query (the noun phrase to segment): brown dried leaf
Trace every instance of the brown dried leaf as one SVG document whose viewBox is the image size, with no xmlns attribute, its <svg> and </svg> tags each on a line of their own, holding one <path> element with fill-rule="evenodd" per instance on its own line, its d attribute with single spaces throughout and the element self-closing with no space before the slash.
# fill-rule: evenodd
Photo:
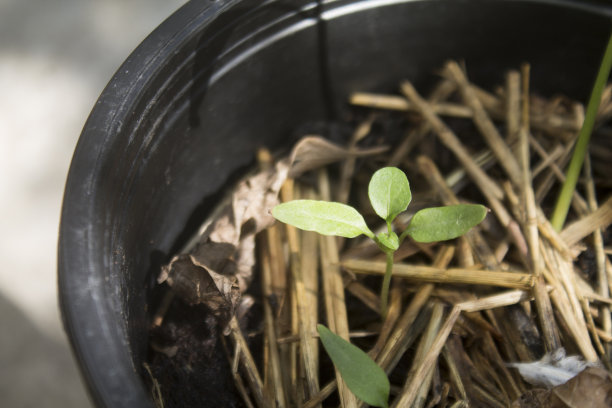
<svg viewBox="0 0 612 408">
<path fill-rule="evenodd" d="M 163 267 L 162 272 L 163 279 L 174 289 L 177 294 L 190 304 L 205 304 L 219 317 L 227 321 L 232 314 L 240 296 L 236 277 L 219 273 L 202 264 L 196 264 L 191 256 L 183 254 L 173 258 L 169 264 Z"/>
<path fill-rule="evenodd" d="M 254 251 L 254 235 L 272 224 L 275 220 L 269 213 L 270 209 L 278 203 L 278 193 L 287 176 L 289 165 L 285 162 L 279 162 L 274 168 L 260 172 L 240 182 L 229 200 L 217 211 L 215 216 L 200 235 L 198 242 L 187 254 L 176 257 L 167 266 L 163 267 L 157 282 L 166 282 L 187 302 L 191 304 L 204 303 L 221 316 L 232 312 L 239 302 L 240 293 L 245 290 L 250 281 L 255 260 Z"/>
<path fill-rule="evenodd" d="M 337 145 L 319 136 L 306 136 L 297 143 L 294 148 L 290 157 L 291 167 L 289 176 L 293 178 L 297 177 L 305 172 L 325 166 L 329 164 L 353 157 L 358 157 L 379 154 L 387 150 L 389 146 L 381 146 L 365 149 L 348 149 Z"/>
<path fill-rule="evenodd" d="M 342 148 L 320 137 L 311 136 L 303 139 L 296 145 L 289 159 L 277 162 L 275 166 L 257 173 L 239 182 L 229 198 L 214 214 L 205 225 L 188 254 L 175 257 L 162 271 L 157 282 L 166 282 L 187 302 L 191 304 L 203 303 L 208 306 L 216 313 L 225 317 L 237 307 L 241 293 L 245 291 L 251 280 L 255 259 L 255 234 L 272 225 L 275 221 L 269 212 L 278 202 L 279 189 L 290 174 L 294 175 L 350 157 L 376 154 L 386 150 L 386 146 L 362 150 Z"/>
<path fill-rule="evenodd" d="M 612 375 L 604 369 L 596 367 L 592 367 L 585 370 L 569 381 L 550 390 L 536 389 L 525 394 L 511 405 L 514 408 L 533 408 L 537 407 L 546 408 L 607 408 L 612 407 Z"/>
<path fill-rule="evenodd" d="M 270 215 L 270 211 L 278 202 L 278 195 L 280 188 L 286 179 L 290 167 L 286 161 L 280 161 L 275 167 L 258 173 L 240 182 L 234 191 L 230 199 L 217 217 L 202 235 L 203 240 L 209 239 L 214 242 L 232 244 L 237 247 L 241 238 L 261 231 L 274 223 L 274 218 Z"/>
<path fill-rule="evenodd" d="M 256 262 L 255 251 L 255 235 L 251 234 L 242 239 L 237 251 L 236 275 L 238 279 L 241 292 L 242 293 L 246 290 L 252 279 L 252 272 Z"/>
<path fill-rule="evenodd" d="M 571 380 L 564 384 L 553 389 L 552 394 L 550 399 L 552 404 L 559 403 L 558 407 L 579 408 L 601 408 L 612 407 L 612 375 L 603 368 L 592 367 L 585 370 Z"/>
</svg>

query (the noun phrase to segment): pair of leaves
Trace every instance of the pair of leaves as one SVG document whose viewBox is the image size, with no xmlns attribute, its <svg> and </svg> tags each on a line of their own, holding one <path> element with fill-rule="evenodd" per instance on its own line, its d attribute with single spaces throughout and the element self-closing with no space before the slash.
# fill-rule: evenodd
<svg viewBox="0 0 612 408">
<path fill-rule="evenodd" d="M 304 230 L 315 231 L 324 235 L 334 235 L 350 238 L 363 234 L 375 240 L 373 232 L 369 229 L 362 215 L 354 208 L 342 203 L 311 200 L 295 200 L 276 206 L 271 213 L 276 219 Z M 405 235 L 409 235 L 418 242 L 436 242 L 455 238 L 465 233 L 484 219 L 487 211 L 483 205 L 457 205 L 451 206 L 429 208 L 417 211 L 400 240 L 390 234 L 379 234 L 376 240 L 389 250 L 396 250 Z M 404 173 L 397 168 L 388 167 L 378 170 L 373 176 L 369 185 L 368 192 L 371 203 L 376 213 L 389 224 L 397 215 L 406 210 L 411 198 L 409 183 Z"/>
<path fill-rule="evenodd" d="M 321 341 L 326 351 L 348 387 L 358 398 L 370 405 L 384 408 L 388 407 L 388 402 L 390 387 L 389 381 L 384 370 L 373 361 L 367 354 L 357 347 L 332 332 L 326 327 L 319 324 L 317 328 Z"/>
<path fill-rule="evenodd" d="M 461 205 L 423 209 L 416 213 L 400 238 L 392 231 L 391 224 L 397 215 L 406 210 L 411 200 L 411 192 L 406 175 L 399 169 L 392 167 L 386 167 L 375 172 L 368 186 L 368 194 L 374 210 L 388 224 L 388 232 L 376 235 L 370 230 L 361 214 L 352 207 L 341 203 L 310 200 L 299 200 L 287 202 L 274 207 L 272 214 L 276 219 L 304 230 L 314 231 L 324 235 L 333 235 L 351 238 L 364 234 L 372 239 L 388 254 L 398 249 L 401 242 L 407 235 L 420 242 L 433 242 L 446 240 L 458 237 L 483 220 L 487 211 L 485 207 L 480 205 Z M 349 388 L 356 396 L 372 406 L 388 407 L 389 382 L 383 370 L 361 350 L 333 333 L 323 326 L 318 324 L 318 331 L 324 347 Z M 383 290 L 381 299 L 386 299 L 388 285 Z"/>
<path fill-rule="evenodd" d="M 390 234 L 380 234 L 377 238 L 368 227 L 362 215 L 352 207 L 342 203 L 311 200 L 295 200 L 275 207 L 272 213 L 275 218 L 303 230 L 314 231 L 324 235 L 334 235 L 349 238 L 353 238 L 362 234 L 376 240 L 385 248 L 396 250 L 399 245 L 399 238 Z M 373 176 L 369 184 L 368 191 L 369 198 L 376 213 L 390 224 L 395 217 L 406 209 L 411 199 L 411 194 L 408 181 L 405 174 L 399 169 L 391 167 L 378 170 Z"/>
<path fill-rule="evenodd" d="M 292 225 L 303 230 L 314 231 L 324 235 L 334 235 L 349 238 L 353 238 L 362 234 L 374 239 L 374 233 L 370 230 L 361 214 L 354 208 L 342 203 L 311 200 L 296 200 L 276 206 L 271 213 L 275 218 L 281 221 Z M 379 170 L 374 174 L 369 184 L 368 191 L 369 197 L 375 212 L 389 223 L 400 213 L 405 211 L 411 199 L 411 194 L 408 181 L 405 174 L 399 169 L 392 167 L 388 167 Z M 393 239 L 387 236 L 383 238 Z"/>
</svg>

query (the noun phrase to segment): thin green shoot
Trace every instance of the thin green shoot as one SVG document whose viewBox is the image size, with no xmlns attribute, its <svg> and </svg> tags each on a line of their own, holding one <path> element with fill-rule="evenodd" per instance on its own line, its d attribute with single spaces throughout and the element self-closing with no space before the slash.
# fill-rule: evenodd
<svg viewBox="0 0 612 408">
<path fill-rule="evenodd" d="M 567 171 L 565 180 L 563 184 L 551 217 L 551 224 L 559 232 L 565 223 L 573 195 L 584 161 L 587 151 L 591 134 L 594 126 L 603 91 L 611 71 L 612 65 L 612 34 L 611 34 L 594 84 L 588 104 L 583 125 L 579 133 L 571 160 Z"/>
</svg>

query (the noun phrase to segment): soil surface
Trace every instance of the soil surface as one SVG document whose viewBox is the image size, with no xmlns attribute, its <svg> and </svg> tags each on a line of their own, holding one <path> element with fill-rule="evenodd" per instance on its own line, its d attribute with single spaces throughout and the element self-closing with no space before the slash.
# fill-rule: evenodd
<svg viewBox="0 0 612 408">
<path fill-rule="evenodd" d="M 164 408 L 215 407 L 241 408 L 245 406 L 235 386 L 226 350 L 221 340 L 221 330 L 216 319 L 205 307 L 200 305 L 190 306 L 179 300 L 174 300 L 165 318 L 162 326 L 153 329 L 150 334 L 151 353 L 149 357 L 149 365 L 153 376 L 159 385 Z"/>
</svg>

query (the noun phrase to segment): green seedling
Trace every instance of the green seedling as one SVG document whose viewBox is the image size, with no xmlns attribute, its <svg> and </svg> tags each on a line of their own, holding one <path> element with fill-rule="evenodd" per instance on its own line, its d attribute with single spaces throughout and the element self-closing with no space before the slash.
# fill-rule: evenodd
<svg viewBox="0 0 612 408">
<path fill-rule="evenodd" d="M 393 265 L 393 255 L 407 236 L 418 242 L 434 242 L 452 239 L 465 233 L 484 219 L 488 210 L 483 205 L 458 205 L 428 208 L 418 211 L 411 219 L 404 231 L 398 236 L 393 227 L 393 221 L 398 215 L 406 210 L 412 198 L 409 183 L 405 173 L 395 167 L 386 167 L 375 172 L 370 181 L 368 188 L 369 199 L 374 210 L 386 223 L 386 231 L 375 235 L 368 227 L 363 217 L 355 208 L 342 203 L 310 200 L 296 200 L 278 205 L 272 211 L 273 216 L 278 220 L 304 230 L 317 232 L 321 234 L 353 238 L 363 234 L 372 239 L 386 255 L 386 268 L 381 291 L 381 312 L 383 319 L 386 314 L 389 290 Z M 324 326 L 318 325 L 317 329 L 324 347 L 349 389 L 359 398 L 370 405 L 384 408 L 388 408 L 389 381 L 383 369 L 374 362 L 365 352 L 333 333 Z"/>
<path fill-rule="evenodd" d="M 393 265 L 393 255 L 408 235 L 415 241 L 426 243 L 448 240 L 461 236 L 484 219 L 488 209 L 481 205 L 465 204 L 422 209 L 413 216 L 405 230 L 398 236 L 393 229 L 393 221 L 398 215 L 406 210 L 412 198 L 408 180 L 404 172 L 394 167 L 385 167 L 375 172 L 370 181 L 368 188 L 369 199 L 374 210 L 386 223 L 387 231 L 376 235 L 370 230 L 361 214 L 351 206 L 342 203 L 312 200 L 296 200 L 280 204 L 273 208 L 272 214 L 278 220 L 304 230 L 317 232 L 321 234 L 353 238 L 363 234 L 372 239 L 386 255 L 386 269 L 381 290 L 381 316 L 386 316 L 389 289 Z"/>
</svg>

